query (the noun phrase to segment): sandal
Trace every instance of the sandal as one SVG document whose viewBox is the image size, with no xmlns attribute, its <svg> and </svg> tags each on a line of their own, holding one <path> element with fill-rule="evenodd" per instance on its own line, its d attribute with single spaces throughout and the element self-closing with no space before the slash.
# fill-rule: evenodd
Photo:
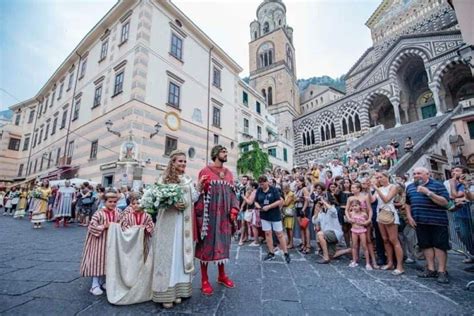
<svg viewBox="0 0 474 316">
<path fill-rule="evenodd" d="M 173 303 L 163 303 L 163 307 L 166 309 L 169 309 L 173 307 Z"/>
<path fill-rule="evenodd" d="M 394 270 L 393 270 L 391 274 L 395 276 L 399 276 L 405 273 L 404 271 L 401 271 L 397 269 L 396 269 Z"/>
<path fill-rule="evenodd" d="M 389 266 L 390 265 L 385 265 L 383 266 L 379 269 L 384 270 L 392 270 L 394 269 L 393 265 Z"/>
</svg>

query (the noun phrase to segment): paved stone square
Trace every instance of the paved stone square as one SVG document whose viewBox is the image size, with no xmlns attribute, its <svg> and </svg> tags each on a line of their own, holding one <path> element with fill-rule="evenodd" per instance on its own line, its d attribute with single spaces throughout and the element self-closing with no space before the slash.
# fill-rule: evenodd
<svg viewBox="0 0 474 316">
<path fill-rule="evenodd" d="M 467 281 L 474 278 L 474 274 L 463 272 L 462 256 L 451 255 L 449 263 L 451 284 L 441 285 L 432 280 L 419 280 L 414 266 L 407 266 L 407 274 L 397 278 L 384 271 L 366 271 L 361 267 L 353 269 L 348 267 L 349 258 L 345 258 L 323 266 L 316 264 L 316 255 L 303 256 L 296 252 L 292 252 L 293 262 L 288 266 L 281 257 L 272 262 L 261 263 L 265 248 L 232 245 L 231 262 L 227 267 L 232 278 L 236 283 L 237 289 L 226 289 L 216 285 L 213 297 L 203 297 L 199 291 L 199 270 L 196 274 L 193 297 L 171 310 L 163 310 L 161 306 L 152 302 L 130 306 L 113 306 L 108 303 L 105 296 L 97 298 L 88 293 L 91 280 L 79 277 L 79 265 L 86 229 L 75 225 L 65 229 L 56 229 L 49 223 L 41 230 L 33 230 L 29 222 L 1 216 L 0 224 L 0 313 L 7 315 L 88 315 L 96 314 L 111 315 L 163 314 L 172 315 L 190 314 L 199 315 L 333 315 L 438 314 L 474 314 L 474 292 L 463 290 Z M 210 267 L 211 280 L 216 280 L 216 268 Z"/>
</svg>

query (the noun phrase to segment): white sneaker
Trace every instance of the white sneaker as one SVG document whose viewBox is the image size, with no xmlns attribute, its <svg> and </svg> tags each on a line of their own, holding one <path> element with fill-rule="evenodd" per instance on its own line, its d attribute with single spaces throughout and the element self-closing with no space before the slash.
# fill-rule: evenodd
<svg viewBox="0 0 474 316">
<path fill-rule="evenodd" d="M 103 294 L 103 292 L 100 287 L 101 286 L 97 286 L 95 287 L 90 289 L 90 293 L 96 296 L 99 296 Z"/>
<path fill-rule="evenodd" d="M 404 262 L 407 264 L 412 264 L 416 262 L 412 259 L 410 258 L 407 258 Z"/>
<path fill-rule="evenodd" d="M 358 263 L 353 261 L 351 261 L 351 264 L 350 262 L 349 267 L 354 268 L 358 266 Z"/>
<path fill-rule="evenodd" d="M 253 242 L 248 245 L 251 247 L 256 247 L 260 246 L 260 244 Z"/>
<path fill-rule="evenodd" d="M 279 248 L 275 248 L 274 253 L 274 254 L 279 256 L 283 255 L 283 253 Z"/>
</svg>

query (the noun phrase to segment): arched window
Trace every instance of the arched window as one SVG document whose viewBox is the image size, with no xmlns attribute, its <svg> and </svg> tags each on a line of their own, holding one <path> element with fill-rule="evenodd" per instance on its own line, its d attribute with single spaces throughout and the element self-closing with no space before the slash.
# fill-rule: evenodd
<svg viewBox="0 0 474 316">
<path fill-rule="evenodd" d="M 272 91 L 272 87 L 269 87 L 268 90 L 268 99 L 267 101 L 268 105 L 272 105 L 273 104 Z"/>
<path fill-rule="evenodd" d="M 265 22 L 263 28 L 263 33 L 265 34 L 269 32 L 269 23 L 267 22 Z"/>
<path fill-rule="evenodd" d="M 306 133 L 307 142 L 307 146 L 308 145 L 312 144 L 310 142 L 310 133 L 308 130 Z"/>
<path fill-rule="evenodd" d="M 267 99 L 266 91 L 267 90 L 263 89 L 261 91 L 262 93 L 262 95 L 266 101 Z"/>
<path fill-rule="evenodd" d="M 302 134 L 303 141 L 303 145 L 306 146 L 307 144 L 306 135 L 304 131 Z"/>
<path fill-rule="evenodd" d="M 258 52 L 259 64 L 259 68 L 267 67 L 268 66 L 272 64 L 274 60 L 274 55 L 273 50 L 274 52 L 273 44 L 270 42 L 266 42 L 259 47 Z"/>
<path fill-rule="evenodd" d="M 344 135 L 348 134 L 348 130 L 347 125 L 345 118 L 343 118 L 342 121 L 343 135 Z"/>
<path fill-rule="evenodd" d="M 286 59 L 287 59 L 286 61 L 288 66 L 292 71 L 293 69 L 293 58 L 291 49 L 289 45 L 287 45 L 287 50 Z"/>
<path fill-rule="evenodd" d="M 315 142 L 315 137 L 314 130 L 311 130 L 311 142 L 314 146 Z"/>
<path fill-rule="evenodd" d="M 324 141 L 326 140 L 325 135 L 324 127 L 322 126 L 321 125 L 320 131 L 321 141 L 325 142 Z"/>
<path fill-rule="evenodd" d="M 360 131 L 361 129 L 361 124 L 359 118 L 359 116 L 356 112 L 355 117 L 355 129 L 356 131 Z"/>
<path fill-rule="evenodd" d="M 331 123 L 331 139 L 336 138 L 336 134 L 335 127 L 334 123 Z"/>
<path fill-rule="evenodd" d="M 254 34 L 254 39 L 258 38 L 257 37 L 257 31 L 255 31 Z"/>
<path fill-rule="evenodd" d="M 279 24 L 281 27 L 281 20 L 280 18 L 278 22 Z"/>
<path fill-rule="evenodd" d="M 348 118 L 349 124 L 349 132 L 352 133 L 354 132 L 354 125 L 352 117 L 350 117 Z"/>
<path fill-rule="evenodd" d="M 326 139 L 327 140 L 331 139 L 331 135 L 330 130 L 328 125 L 325 125 L 325 129 Z"/>
</svg>

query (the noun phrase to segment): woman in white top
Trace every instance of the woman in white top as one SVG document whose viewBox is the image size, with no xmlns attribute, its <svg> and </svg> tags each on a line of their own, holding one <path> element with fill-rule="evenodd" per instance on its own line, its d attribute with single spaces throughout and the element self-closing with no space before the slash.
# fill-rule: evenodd
<svg viewBox="0 0 474 316">
<path fill-rule="evenodd" d="M 371 200 L 373 201 L 377 200 L 377 220 L 382 238 L 384 243 L 384 246 L 387 257 L 387 264 L 380 269 L 385 270 L 394 269 L 393 254 L 395 250 L 396 262 L 397 260 L 396 269 L 391 273 L 394 275 L 400 275 L 404 273 L 403 260 L 403 250 L 398 238 L 398 234 L 399 216 L 393 201 L 396 195 L 398 194 L 396 185 L 390 184 L 389 180 L 390 176 L 388 172 L 384 171 L 375 173 L 375 181 L 371 182 L 375 192 Z M 393 213 L 393 223 L 389 224 L 384 224 L 379 221 L 379 215 L 382 209 L 385 211 L 389 211 Z"/>
</svg>

